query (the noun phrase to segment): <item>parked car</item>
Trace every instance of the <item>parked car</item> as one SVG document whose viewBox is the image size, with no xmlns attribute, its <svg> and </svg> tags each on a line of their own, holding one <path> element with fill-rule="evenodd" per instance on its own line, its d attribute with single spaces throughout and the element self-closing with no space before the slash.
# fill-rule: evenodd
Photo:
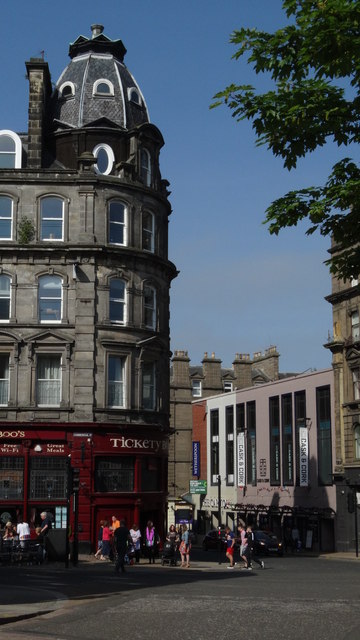
<svg viewBox="0 0 360 640">
<path fill-rule="evenodd" d="M 219 533 L 218 529 L 212 529 L 205 535 L 203 540 L 202 545 L 203 550 L 207 551 L 211 549 L 217 550 L 218 548 Z M 225 530 L 221 528 L 220 532 L 221 548 L 222 550 L 226 549 L 226 537 Z"/>
<path fill-rule="evenodd" d="M 276 554 L 282 557 L 283 553 L 283 546 L 282 542 L 278 540 L 277 536 L 271 532 L 259 530 L 254 531 L 256 553 L 269 555 L 270 554 Z"/>
</svg>

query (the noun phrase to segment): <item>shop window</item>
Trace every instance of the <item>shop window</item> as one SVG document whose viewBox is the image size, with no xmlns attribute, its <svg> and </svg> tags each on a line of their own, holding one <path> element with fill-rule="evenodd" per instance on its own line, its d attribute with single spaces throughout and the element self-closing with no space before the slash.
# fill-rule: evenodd
<svg viewBox="0 0 360 640">
<path fill-rule="evenodd" d="M 153 286 L 145 285 L 144 288 L 144 323 L 146 327 L 155 330 L 156 328 L 156 291 Z"/>
<path fill-rule="evenodd" d="M 0 240 L 12 240 L 13 230 L 13 200 L 9 197 L 1 194 L 0 199 Z"/>
<path fill-rule="evenodd" d="M 125 408 L 125 357 L 109 356 L 108 361 L 108 406 L 115 408 Z"/>
<path fill-rule="evenodd" d="M 255 401 L 246 402 L 247 439 L 247 484 L 255 486 L 257 481 L 256 474 L 256 406 Z"/>
<path fill-rule="evenodd" d="M 225 419 L 226 447 L 226 485 L 234 485 L 234 410 L 233 406 L 227 406 L 225 409 Z"/>
<path fill-rule="evenodd" d="M 129 456 L 122 456 L 120 457 L 110 456 L 95 459 L 95 492 L 107 493 L 122 492 L 130 492 L 134 490 L 134 473 L 135 465 L 134 458 Z"/>
<path fill-rule="evenodd" d="M 143 408 L 147 410 L 155 410 L 156 406 L 156 396 L 155 363 L 144 363 L 143 367 L 142 376 L 142 386 Z"/>
<path fill-rule="evenodd" d="M 147 492 L 154 491 L 161 491 L 161 461 L 154 457 L 147 457 L 143 459 L 141 465 L 141 491 Z"/>
<path fill-rule="evenodd" d="M 218 482 L 219 468 L 219 409 L 214 409 L 210 411 L 210 468 L 211 484 L 215 486 Z"/>
<path fill-rule="evenodd" d="M 9 130 L 0 130 L 0 169 L 14 169 L 21 168 L 21 164 L 22 146 L 20 138 L 17 134 Z"/>
<path fill-rule="evenodd" d="M 282 425 L 282 448 L 283 456 L 282 460 L 283 482 L 285 486 L 293 485 L 294 481 L 293 474 L 293 439 L 292 416 L 292 394 L 286 394 L 281 397 Z"/>
<path fill-rule="evenodd" d="M 110 316 L 110 321 L 114 323 L 122 324 L 126 324 L 126 285 L 125 281 L 117 278 L 112 278 L 110 281 L 110 310 L 109 308 Z"/>
<path fill-rule="evenodd" d="M 98 144 L 93 150 L 93 154 L 98 161 L 94 164 L 94 169 L 96 173 L 104 175 L 109 175 L 111 172 L 114 164 L 115 158 L 114 153 L 112 149 L 109 145 L 105 144 Z"/>
<path fill-rule="evenodd" d="M 140 154 L 140 174 L 145 186 L 150 187 L 151 185 L 151 157 L 149 151 L 146 149 L 142 148 Z"/>
<path fill-rule="evenodd" d="M 319 485 L 332 485 L 332 450 L 331 427 L 331 414 L 330 391 L 330 386 L 316 388 L 317 423 L 318 469 L 318 479 Z"/>
<path fill-rule="evenodd" d="M 9 354 L 0 354 L 0 406 L 7 406 L 9 399 Z"/>
<path fill-rule="evenodd" d="M 47 275 L 39 277 L 38 289 L 39 321 L 42 323 L 57 323 L 61 322 L 62 316 L 62 281 L 61 277 L 53 275 Z"/>
<path fill-rule="evenodd" d="M 11 290 L 11 278 L 5 275 L 1 275 L 0 278 L 0 322 L 8 322 L 10 318 L 10 308 L 11 296 L 10 298 Z"/>
<path fill-rule="evenodd" d="M 149 212 L 144 212 L 142 216 L 142 247 L 145 251 L 154 252 L 154 215 Z"/>
<path fill-rule="evenodd" d="M 34 456 L 30 458 L 30 497 L 34 500 L 48 500 L 65 499 L 67 491 L 67 475 L 66 458 L 62 457 L 48 457 Z"/>
<path fill-rule="evenodd" d="M 40 209 L 40 240 L 47 241 L 62 241 L 64 233 L 64 200 L 55 196 L 41 198 Z"/>
<path fill-rule="evenodd" d="M 16 456 L 0 456 L 0 500 L 18 500 L 23 499 L 24 477 L 24 458 Z"/>
<path fill-rule="evenodd" d="M 57 355 L 38 355 L 37 360 L 37 376 L 36 383 L 37 405 L 40 406 L 59 406 L 61 399 L 61 357 Z"/>
<path fill-rule="evenodd" d="M 280 420 L 279 401 L 279 397 L 275 397 L 269 398 L 269 417 L 270 439 L 270 484 L 276 486 L 280 484 Z"/>
<path fill-rule="evenodd" d="M 200 380 L 193 380 L 191 381 L 192 393 L 192 397 L 193 397 L 197 398 L 202 397 L 202 381 Z"/>
<path fill-rule="evenodd" d="M 116 201 L 109 202 L 108 215 L 108 234 L 109 244 L 126 245 L 127 243 L 127 214 L 125 205 L 123 203 Z"/>
</svg>

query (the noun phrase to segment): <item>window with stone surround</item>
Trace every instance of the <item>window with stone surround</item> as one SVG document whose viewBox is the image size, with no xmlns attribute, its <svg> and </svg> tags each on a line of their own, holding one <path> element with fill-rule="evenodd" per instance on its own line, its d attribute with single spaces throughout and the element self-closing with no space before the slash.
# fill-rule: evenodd
<svg viewBox="0 0 360 640">
<path fill-rule="evenodd" d="M 127 210 L 125 204 L 119 201 L 111 201 L 108 206 L 108 243 L 125 246 L 127 245 Z"/>
<path fill-rule="evenodd" d="M 11 303 L 11 280 L 9 276 L 4 275 L 0 275 L 0 323 L 9 322 L 10 317 Z"/>
<path fill-rule="evenodd" d="M 110 280 L 109 303 L 109 313 L 110 321 L 114 323 L 125 325 L 127 320 L 126 313 L 126 283 L 123 279 L 113 278 Z"/>
<path fill-rule="evenodd" d="M 60 323 L 62 318 L 62 297 L 63 283 L 61 277 L 54 275 L 44 275 L 39 278 L 38 285 L 38 311 L 39 321 L 42 323 Z"/>
<path fill-rule="evenodd" d="M 61 401 L 61 356 L 52 354 L 42 354 L 37 356 L 36 396 L 37 406 L 59 406 Z"/>
<path fill-rule="evenodd" d="M 109 355 L 108 360 L 108 367 L 107 406 L 114 408 L 125 408 L 125 357 L 113 355 Z"/>
<path fill-rule="evenodd" d="M 47 241 L 63 241 L 64 237 L 64 201 L 62 198 L 55 196 L 46 196 L 41 199 L 40 204 L 40 240 Z"/>
<path fill-rule="evenodd" d="M 146 187 L 151 187 L 151 181 L 152 177 L 151 172 L 151 158 L 150 154 L 148 150 L 143 147 L 140 152 L 140 175 Z"/>
<path fill-rule="evenodd" d="M 0 240 L 12 240 L 13 236 L 13 200 L 8 196 L 4 195 L 0 195 Z"/>
</svg>

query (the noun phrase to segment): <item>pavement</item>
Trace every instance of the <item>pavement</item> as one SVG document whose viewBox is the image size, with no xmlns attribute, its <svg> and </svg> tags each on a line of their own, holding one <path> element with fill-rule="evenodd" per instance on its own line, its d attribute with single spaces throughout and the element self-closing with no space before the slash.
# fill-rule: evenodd
<svg viewBox="0 0 360 640">
<path fill-rule="evenodd" d="M 18 584 L 12 588 L 8 586 L 5 593 L 2 589 L 0 609 L 0 626 L 52 612 L 63 608 L 68 601 L 61 593 L 52 592 L 51 596 L 56 598 L 49 601 L 49 589 L 35 588 L 30 591 Z M 213 553 L 209 558 L 191 562 L 190 570 L 206 572 L 213 571 L 223 571 L 228 563 L 222 558 L 222 563 L 218 562 L 217 554 Z M 303 551 L 300 557 L 315 557 L 327 561 L 360 562 L 360 558 L 355 556 L 355 552 L 337 552 L 325 554 L 319 554 Z M 93 564 L 99 564 L 100 560 L 96 559 L 93 555 L 79 555 L 78 566 L 89 567 Z M 54 562 L 43 566 L 47 567 L 51 566 L 52 576 L 64 571 L 64 563 Z M 143 570 L 153 570 L 154 566 L 149 564 L 146 560 L 142 560 L 140 565 Z M 168 565 L 162 566 L 161 561 L 157 560 L 155 566 L 157 570 L 169 570 Z M 12 566 L 0 567 L 0 571 L 12 571 Z M 178 564 L 178 570 L 187 571 L 187 569 L 181 569 Z M 71 570 L 75 569 L 70 564 Z M 32 570 L 28 566 L 26 570 Z"/>
</svg>

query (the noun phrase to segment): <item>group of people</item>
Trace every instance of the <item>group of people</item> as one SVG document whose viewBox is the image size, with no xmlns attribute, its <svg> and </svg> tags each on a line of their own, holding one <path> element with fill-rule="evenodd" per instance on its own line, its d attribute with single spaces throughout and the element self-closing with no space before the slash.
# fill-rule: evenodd
<svg viewBox="0 0 360 640">
<path fill-rule="evenodd" d="M 246 528 L 242 523 L 238 527 L 238 536 L 235 535 L 228 526 L 225 528 L 226 544 L 226 556 L 229 561 L 228 569 L 234 569 L 237 563 L 234 560 L 234 555 L 235 549 L 239 546 L 240 561 L 243 561 L 243 568 L 247 570 L 252 570 L 252 563 L 254 562 L 260 566 L 260 568 L 265 569 L 264 561 L 258 558 L 256 554 L 255 543 L 255 537 L 251 526 L 249 524 Z"/>
<path fill-rule="evenodd" d="M 145 557 L 148 559 L 149 564 L 154 563 L 159 549 L 160 537 L 151 520 L 148 521 L 143 535 L 135 522 L 130 529 L 127 528 L 125 520 L 118 520 L 117 516 L 112 516 L 111 521 L 101 519 L 98 533 L 97 550 L 94 556 L 101 560 L 115 560 L 115 572 L 124 572 L 126 563 L 139 563 L 143 548 Z M 171 525 L 166 538 L 181 555 L 181 567 L 190 567 L 190 553 L 191 545 L 188 528 L 183 524 L 177 532 L 175 525 Z"/>
</svg>

